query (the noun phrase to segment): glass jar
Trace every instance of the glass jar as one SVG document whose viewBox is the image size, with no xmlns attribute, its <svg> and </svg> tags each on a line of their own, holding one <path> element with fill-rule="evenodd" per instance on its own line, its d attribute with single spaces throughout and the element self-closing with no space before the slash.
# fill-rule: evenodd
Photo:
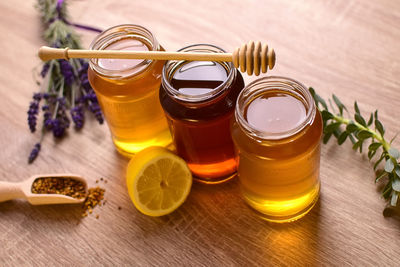
<svg viewBox="0 0 400 267">
<path fill-rule="evenodd" d="M 117 149 L 121 154 L 129 156 L 149 146 L 166 146 L 172 143 L 166 120 L 159 101 L 159 88 L 161 81 L 161 74 L 164 61 L 125 59 L 91 59 L 88 74 L 89 81 L 95 92 L 111 133 L 113 141 Z M 159 51 L 163 49 L 151 32 L 141 26 L 126 24 L 113 27 L 99 34 L 90 45 L 90 49 L 103 50 L 109 49 L 120 50 Z"/>
<path fill-rule="evenodd" d="M 178 155 L 182 157 L 187 163 L 197 181 L 210 184 L 219 183 L 229 180 L 235 175 L 237 168 L 235 158 L 234 147 L 230 133 L 230 121 L 233 116 L 237 96 L 244 86 L 244 82 L 242 76 L 230 62 L 190 61 L 172 60 L 165 63 L 162 75 L 162 85 L 160 89 L 160 102 L 165 112 L 172 136 L 173 141 Z M 225 52 L 221 48 L 207 44 L 196 44 L 178 50 L 184 52 L 207 52 L 220 53 Z"/>
<path fill-rule="evenodd" d="M 239 163 L 238 172 L 242 195 L 245 201 L 265 219 L 269 221 L 284 222 L 296 220 L 306 214 L 314 205 L 318 199 L 320 188 L 319 172 L 320 160 L 320 144 L 322 133 L 322 118 L 316 107 L 311 95 L 305 86 L 294 80 L 288 78 L 271 76 L 259 79 L 254 81 L 245 87 L 238 97 L 235 113 L 235 120 L 231 127 L 232 135 L 237 150 Z"/>
</svg>

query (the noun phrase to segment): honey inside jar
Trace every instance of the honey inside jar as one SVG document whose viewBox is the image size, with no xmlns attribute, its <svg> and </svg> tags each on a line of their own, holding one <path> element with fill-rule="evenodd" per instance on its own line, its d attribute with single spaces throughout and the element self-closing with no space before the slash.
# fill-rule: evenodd
<svg viewBox="0 0 400 267">
<path fill-rule="evenodd" d="M 171 142 L 171 138 L 163 111 L 159 102 L 159 88 L 161 81 L 161 74 L 164 61 L 125 59 L 92 59 L 88 73 L 89 80 L 96 94 L 111 133 L 113 141 L 118 151 L 125 155 L 129 156 L 149 146 L 168 146 Z M 92 49 L 115 50 L 155 51 L 164 50 L 158 44 L 156 39 L 145 29 L 136 25 L 122 25 L 111 28 L 98 37 L 91 46 Z"/>
<path fill-rule="evenodd" d="M 306 114 L 306 110 L 304 104 L 294 96 L 277 91 L 273 91 L 258 96 L 246 106 L 244 115 L 249 124 L 258 130 L 274 133 L 281 133 L 292 129 L 299 125 L 305 118 Z"/>
<path fill-rule="evenodd" d="M 199 61 L 168 61 L 164 67 L 162 85 L 160 89 L 160 100 L 168 121 L 177 154 L 185 160 L 193 174 L 196 181 L 208 184 L 215 184 L 224 182 L 234 177 L 237 169 L 237 163 L 235 159 L 234 145 L 230 133 L 230 123 L 234 113 L 234 109 L 237 97 L 244 86 L 243 77 L 232 65 L 225 62 Z M 193 50 L 197 52 L 221 52 L 222 50 L 211 45 L 194 45 L 187 48 L 189 53 Z"/>
<path fill-rule="evenodd" d="M 274 82 L 265 84 L 256 81 L 248 86 L 249 89 L 239 96 L 239 105 L 236 110 L 236 121 L 232 126 L 232 136 L 237 149 L 239 162 L 238 173 L 243 197 L 247 203 L 261 214 L 264 219 L 276 222 L 283 222 L 290 221 L 300 218 L 312 208 L 318 198 L 320 187 L 319 175 L 320 155 L 320 140 L 322 132 L 322 122 L 321 117 L 306 89 L 297 91 L 290 87 L 286 89 L 287 83 Z"/>
</svg>

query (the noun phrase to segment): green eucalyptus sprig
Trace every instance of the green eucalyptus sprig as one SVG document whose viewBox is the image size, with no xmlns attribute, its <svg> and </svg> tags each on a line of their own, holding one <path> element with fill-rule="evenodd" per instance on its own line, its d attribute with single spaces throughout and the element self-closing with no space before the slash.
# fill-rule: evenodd
<svg viewBox="0 0 400 267">
<path fill-rule="evenodd" d="M 326 101 L 317 94 L 314 89 L 310 87 L 309 90 L 313 97 L 316 105 L 322 114 L 324 130 L 323 143 L 326 144 L 333 135 L 336 138 L 339 145 L 343 144 L 347 138 L 353 143 L 353 149 L 362 153 L 364 144 L 369 143 L 367 156 L 370 161 L 377 155 L 373 168 L 376 171 L 380 163 L 384 161 L 384 169 L 376 172 L 375 183 L 387 177 L 387 183 L 382 190 L 382 195 L 388 202 L 389 206 L 395 207 L 397 205 L 400 192 L 400 162 L 399 164 L 400 152 L 391 145 L 396 136 L 389 142 L 385 139 L 385 129 L 378 117 L 378 111 L 371 113 L 368 120 L 362 116 L 359 108 L 357 102 L 354 102 L 354 119 L 344 118 L 344 111 L 351 117 L 347 109 L 337 96 L 332 95 L 334 106 L 330 98 L 328 101 L 330 108 L 329 110 Z"/>
</svg>

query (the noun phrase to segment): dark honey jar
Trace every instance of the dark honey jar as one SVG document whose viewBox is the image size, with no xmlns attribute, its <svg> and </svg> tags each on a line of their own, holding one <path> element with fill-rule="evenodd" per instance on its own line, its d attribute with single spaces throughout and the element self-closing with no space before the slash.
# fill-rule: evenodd
<svg viewBox="0 0 400 267">
<path fill-rule="evenodd" d="M 160 90 L 160 101 L 168 122 L 177 154 L 183 158 L 187 163 L 197 181 L 210 184 L 223 182 L 233 177 L 237 170 L 237 164 L 235 158 L 234 146 L 230 132 L 230 122 L 234 114 L 236 100 L 244 85 L 243 78 L 230 62 L 194 61 L 171 60 L 165 63 L 162 74 L 162 82 Z M 178 51 L 185 52 L 206 52 L 221 53 L 226 52 L 218 47 L 206 44 L 199 44 L 186 47 Z"/>
</svg>

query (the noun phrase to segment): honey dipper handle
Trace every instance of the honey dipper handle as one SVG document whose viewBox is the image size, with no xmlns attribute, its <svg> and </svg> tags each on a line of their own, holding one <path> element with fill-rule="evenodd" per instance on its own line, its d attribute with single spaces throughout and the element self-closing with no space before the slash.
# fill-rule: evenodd
<svg viewBox="0 0 400 267">
<path fill-rule="evenodd" d="M 53 48 L 44 46 L 39 49 L 39 57 L 44 61 L 55 59 L 86 58 L 99 58 L 122 59 L 140 59 L 163 60 L 176 60 L 199 61 L 206 61 L 233 62 L 234 66 L 249 75 L 255 74 L 257 77 L 261 72 L 266 73 L 268 68 L 271 69 L 274 67 L 276 59 L 274 49 L 269 48 L 267 44 L 261 45 L 261 42 L 250 41 L 248 44 L 244 44 L 233 52 L 235 53 L 216 53 L 194 52 L 175 52 L 153 51 L 137 51 L 115 50 L 84 50 L 64 48 Z"/>
<path fill-rule="evenodd" d="M 53 48 L 44 46 L 39 49 L 38 54 L 41 60 L 46 61 L 54 59 L 85 58 L 108 58 L 139 59 L 164 60 L 179 60 L 202 61 L 225 61 L 229 62 L 232 61 L 232 53 L 205 53 L 175 52 L 147 51 L 100 50 L 86 50 L 63 48 Z"/>
</svg>

